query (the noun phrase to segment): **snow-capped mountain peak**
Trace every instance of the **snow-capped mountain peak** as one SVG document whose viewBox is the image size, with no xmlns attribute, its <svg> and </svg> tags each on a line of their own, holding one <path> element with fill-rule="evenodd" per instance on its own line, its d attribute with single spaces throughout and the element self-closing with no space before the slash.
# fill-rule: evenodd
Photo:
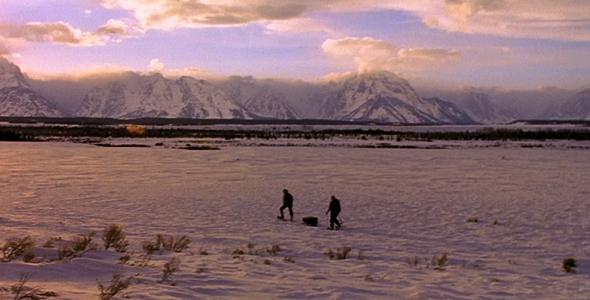
<svg viewBox="0 0 590 300">
<path fill-rule="evenodd" d="M 19 67 L 8 61 L 8 60 L 0 56 L 0 116 L 23 116 L 46 117 L 63 117 L 65 114 L 48 100 L 31 89 L 25 77 L 22 73 Z"/>
<path fill-rule="evenodd" d="M 161 118 L 208 118 L 231 119 L 242 119 L 246 118 L 244 110 L 241 106 L 219 89 L 203 80 L 198 80 L 191 77 L 182 77 L 177 80 L 167 79 L 157 72 L 146 75 L 140 75 L 136 74 L 125 79 L 94 90 L 85 96 L 81 106 L 75 116 L 94 117 L 127 118 L 156 117 Z"/>
<path fill-rule="evenodd" d="M 575 96 L 567 100 L 559 110 L 559 118 L 566 120 L 590 120 L 590 88 L 586 88 L 577 93 Z"/>
<path fill-rule="evenodd" d="M 345 120 L 414 123 L 468 123 L 473 122 L 463 111 L 449 102 L 424 98 L 419 95 L 406 80 L 401 78 L 390 72 L 384 71 L 379 72 L 352 74 L 337 82 L 333 82 L 329 92 L 322 98 L 318 118 Z"/>
<path fill-rule="evenodd" d="M 18 66 L 12 63 L 6 59 L 0 56 L 0 89 L 7 87 L 16 87 L 20 86 L 25 87 L 30 87 L 25 77 Z"/>
</svg>

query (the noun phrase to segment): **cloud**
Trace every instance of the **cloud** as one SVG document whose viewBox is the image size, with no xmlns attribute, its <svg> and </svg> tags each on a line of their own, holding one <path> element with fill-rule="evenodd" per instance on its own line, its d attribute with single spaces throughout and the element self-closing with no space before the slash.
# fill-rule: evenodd
<svg viewBox="0 0 590 300">
<path fill-rule="evenodd" d="M 151 63 L 148 65 L 150 72 L 161 72 L 164 70 L 165 66 L 165 64 L 158 59 L 153 59 L 149 62 Z"/>
<path fill-rule="evenodd" d="M 53 43 L 74 46 L 90 46 L 103 45 L 109 40 L 109 36 L 81 31 L 64 22 L 43 23 L 37 22 L 32 22 L 21 26 L 9 24 L 0 24 L 0 37 L 7 39 L 11 39 L 22 40 L 27 42 L 42 43 Z"/>
<path fill-rule="evenodd" d="M 299 19 L 292 19 L 288 20 L 274 21 L 266 25 L 265 28 L 266 29 L 265 33 L 269 34 L 292 33 L 301 33 L 322 32 L 334 34 L 334 30 L 318 21 L 312 19 L 306 18 L 301 18 Z"/>
<path fill-rule="evenodd" d="M 107 34 L 124 36 L 129 34 L 129 26 L 124 22 L 120 20 L 109 19 L 106 24 L 100 27 L 96 32 L 97 33 L 107 35 Z"/>
<path fill-rule="evenodd" d="M 8 46 L 0 41 L 0 56 L 3 56 L 11 54 L 11 51 L 10 51 Z"/>
<path fill-rule="evenodd" d="M 590 18 L 586 17 L 590 14 L 590 1 L 564 0 L 558 2 L 546 0 L 527 1 L 515 0 L 452 0 L 440 1 L 428 0 L 433 5 L 426 5 L 422 7 L 414 7 L 410 11 L 422 17 L 424 23 L 431 27 L 446 31 L 520 38 L 532 38 L 564 40 L 590 41 Z"/>
<path fill-rule="evenodd" d="M 389 42 L 368 37 L 360 38 L 348 37 L 341 39 L 328 39 L 322 44 L 322 48 L 325 53 L 337 57 L 348 56 L 353 58 L 359 72 L 363 72 L 377 70 L 388 70 L 397 72 L 419 70 L 425 68 L 429 68 L 435 65 L 443 65 L 449 62 L 460 60 L 462 57 L 461 53 L 455 50 L 418 48 L 401 49 Z"/>
<path fill-rule="evenodd" d="M 133 37 L 142 35 L 146 32 L 136 26 L 129 26 L 125 22 L 120 20 L 110 19 L 102 26 L 93 32 L 85 31 L 75 28 L 66 22 L 50 22 L 46 23 L 38 22 L 31 22 L 24 25 L 19 25 L 4 23 L 0 23 L 0 47 L 6 52 L 14 48 L 19 48 L 28 43 L 39 43 L 58 44 L 70 46 L 103 46 L 110 42 L 119 42 L 121 37 Z"/>
<path fill-rule="evenodd" d="M 234 26 L 255 23 L 268 24 L 267 29 L 271 31 L 286 31 L 292 23 L 282 23 L 282 21 L 311 18 L 315 12 L 348 12 L 388 10 L 404 11 L 422 20 L 425 25 L 445 31 L 513 37 L 521 37 L 566 40 L 590 41 L 590 2 L 577 0 L 539 0 L 533 1 L 511 0 L 328 0 L 321 1 L 313 0 L 198 0 L 190 1 L 168 0 L 100 0 L 103 6 L 110 9 L 122 9 L 131 12 L 145 29 L 165 29 L 219 26 Z"/>
<path fill-rule="evenodd" d="M 244 25 L 249 23 L 273 21 L 290 19 L 302 16 L 307 9 L 306 4 L 301 4 L 297 1 L 281 1 L 253 0 L 239 1 L 235 0 L 217 1 L 209 1 L 205 0 L 197 1 L 155 0 L 102 0 L 101 2 L 104 7 L 112 9 L 122 9 L 132 11 L 139 22 L 147 29 L 164 29 L 215 26 Z"/>
</svg>

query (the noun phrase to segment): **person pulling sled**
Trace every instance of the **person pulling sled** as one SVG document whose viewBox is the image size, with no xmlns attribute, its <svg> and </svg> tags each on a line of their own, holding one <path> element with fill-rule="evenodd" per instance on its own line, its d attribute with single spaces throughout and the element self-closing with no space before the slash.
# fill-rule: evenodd
<svg viewBox="0 0 590 300">
<path fill-rule="evenodd" d="M 337 230 L 341 228 L 341 224 L 339 220 L 338 221 L 338 216 L 341 211 L 341 209 L 340 200 L 338 199 L 333 195 L 332 197 L 331 195 L 331 201 L 330 201 L 328 210 L 326 212 L 326 216 L 329 212 L 330 214 L 330 226 L 328 229 L 334 230 L 335 229 Z"/>
<path fill-rule="evenodd" d="M 283 210 L 288 209 L 291 222 L 293 219 L 293 212 L 292 208 L 293 204 L 293 196 L 289 193 L 287 189 L 283 189 L 283 196 L 282 205 L 279 210 L 280 210 L 280 216 L 277 217 L 278 219 L 285 220 L 284 214 Z"/>
</svg>

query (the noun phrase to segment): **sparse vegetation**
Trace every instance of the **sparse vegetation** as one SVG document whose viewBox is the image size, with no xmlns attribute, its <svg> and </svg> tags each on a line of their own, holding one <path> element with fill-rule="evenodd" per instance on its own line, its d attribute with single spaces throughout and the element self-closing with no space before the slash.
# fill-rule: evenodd
<svg viewBox="0 0 590 300">
<path fill-rule="evenodd" d="M 54 248 L 56 243 L 62 241 L 61 237 L 53 237 L 49 239 L 41 246 L 44 248 Z"/>
<path fill-rule="evenodd" d="M 330 259 L 343 260 L 347 258 L 351 252 L 353 250 L 349 247 L 345 247 L 341 249 L 339 248 L 335 251 L 331 249 L 329 249 L 323 254 L 326 256 Z"/>
<path fill-rule="evenodd" d="M 0 248 L 3 254 L 3 262 L 11 261 L 19 257 L 25 253 L 25 252 L 30 250 L 34 245 L 34 241 L 29 235 L 21 239 L 17 238 L 11 238 L 7 240 L 2 248 Z"/>
<path fill-rule="evenodd" d="M 233 258 L 237 258 L 241 256 L 241 255 L 245 255 L 246 253 L 243 249 L 239 248 L 238 248 L 232 252 Z"/>
<path fill-rule="evenodd" d="M 56 297 L 59 295 L 54 292 L 45 292 L 38 289 L 26 286 L 32 275 L 30 274 L 21 274 L 19 281 L 11 286 L 10 291 L 14 297 L 12 298 L 15 300 L 19 300 L 30 299 L 37 300 L 44 299 L 52 297 Z"/>
<path fill-rule="evenodd" d="M 578 266 L 578 265 L 577 261 L 573 258 L 566 258 L 568 259 L 564 259 L 562 263 L 562 269 L 567 273 L 577 273 L 576 269 Z"/>
<path fill-rule="evenodd" d="M 443 255 L 434 255 L 431 260 L 431 264 L 429 265 L 433 266 L 435 270 L 444 270 L 444 269 L 449 263 L 449 259 L 447 254 L 445 253 L 441 254 Z"/>
<path fill-rule="evenodd" d="M 165 263 L 162 269 L 163 274 L 161 282 L 167 282 L 170 280 L 170 276 L 176 271 L 179 269 L 180 263 L 180 259 L 175 257 L 169 261 Z"/>
<path fill-rule="evenodd" d="M 113 224 L 108 227 L 104 229 L 102 239 L 104 243 L 105 250 L 112 247 L 118 252 L 126 252 L 127 247 L 128 243 L 120 225 L 116 224 Z"/>
<path fill-rule="evenodd" d="M 149 240 L 148 241 L 144 241 L 142 244 L 142 248 L 144 252 L 148 255 L 151 255 L 156 252 L 162 250 L 159 248 L 161 248 L 158 242 L 157 241 Z"/>
<path fill-rule="evenodd" d="M 267 249 L 267 252 L 271 255 L 276 255 L 277 253 L 281 251 L 281 247 L 278 245 L 273 245 L 271 248 Z"/>
<path fill-rule="evenodd" d="M 74 258 L 79 257 L 87 251 L 96 250 L 98 249 L 98 245 L 93 242 L 93 238 L 96 234 L 95 232 L 91 232 L 87 234 L 80 234 L 75 236 L 67 243 L 62 243 L 58 248 L 58 260 L 62 260 Z"/>
<path fill-rule="evenodd" d="M 449 265 L 450 261 L 449 256 L 445 253 L 444 253 L 440 255 L 435 255 L 429 260 L 428 258 L 424 258 L 424 263 L 427 269 L 431 267 L 435 270 L 445 270 L 445 267 Z M 419 267 L 421 259 L 417 256 L 415 256 L 412 258 L 407 259 L 407 264 L 411 267 Z"/>
<path fill-rule="evenodd" d="M 171 236 L 167 236 L 160 234 L 158 234 L 155 241 L 153 240 L 144 241 L 142 244 L 142 248 L 145 253 L 149 255 L 153 254 L 155 252 L 163 250 L 176 252 L 179 253 L 186 249 L 193 242 L 185 236 L 179 236 L 175 237 Z"/>
<path fill-rule="evenodd" d="M 75 253 L 81 253 L 85 252 L 89 250 L 95 250 L 97 249 L 97 245 L 93 242 L 93 238 L 96 234 L 96 232 L 91 232 L 87 234 L 80 234 L 73 237 L 71 241 L 72 249 Z"/>
<path fill-rule="evenodd" d="M 126 258 L 122 260 L 120 260 L 121 264 L 123 264 L 135 267 L 152 267 L 152 265 L 150 265 L 151 259 L 150 257 L 146 256 L 142 257 L 141 257 L 137 260 L 131 260 L 131 257 L 129 257 L 129 259 Z"/>
<path fill-rule="evenodd" d="M 110 299 L 122 291 L 128 288 L 131 284 L 132 276 L 130 277 L 124 278 L 124 272 L 120 269 L 116 269 L 113 275 L 111 280 L 109 284 L 104 284 L 98 281 L 98 288 L 100 293 L 98 297 L 102 300 L 108 300 Z"/>
</svg>

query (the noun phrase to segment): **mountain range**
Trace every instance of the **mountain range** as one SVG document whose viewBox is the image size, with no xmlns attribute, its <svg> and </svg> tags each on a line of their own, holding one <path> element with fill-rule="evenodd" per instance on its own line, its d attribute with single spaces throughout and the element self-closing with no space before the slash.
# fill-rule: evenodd
<svg viewBox="0 0 590 300">
<path fill-rule="evenodd" d="M 557 114 L 559 119 L 568 120 L 590 120 L 590 88 L 586 88 L 581 91 L 564 103 L 559 110 Z"/>
<path fill-rule="evenodd" d="M 96 88 L 86 95 L 80 107 L 74 115 L 80 117 L 115 118 L 123 119 L 148 117 L 155 118 L 189 118 L 244 119 L 249 115 L 245 108 L 220 90 L 204 80 L 198 80 L 191 77 L 182 77 L 176 80 L 168 79 L 157 73 L 147 75 L 137 75 L 113 82 L 104 87 Z"/>
<path fill-rule="evenodd" d="M 66 116 L 63 112 L 48 100 L 41 95 L 32 90 L 26 78 L 21 72 L 19 67 L 9 62 L 0 56 L 0 116 L 29 116 L 62 117 Z"/>
<path fill-rule="evenodd" d="M 233 76 L 224 80 L 208 81 L 185 76 L 177 79 L 165 78 L 161 73 L 140 74 L 134 73 L 95 87 L 84 95 L 78 108 L 71 109 L 72 113 L 66 113 L 40 93 L 34 90 L 20 68 L 0 56 L 0 116 L 86 117 L 128 119 L 137 118 L 247 119 L 276 119 L 280 120 L 311 119 L 376 122 L 381 123 L 430 124 L 504 123 L 518 119 L 516 114 L 494 103 L 486 93 L 466 90 L 449 102 L 438 97 L 423 97 L 404 79 L 390 72 L 382 71 L 366 73 L 352 73 L 327 83 L 315 84 L 313 89 L 309 89 L 310 85 L 301 85 L 300 89 L 307 89 L 304 99 L 288 94 L 271 80 L 261 80 L 248 76 Z M 585 89 L 567 101 L 551 115 L 551 119 L 577 119 L 590 120 L 590 89 Z"/>
</svg>

